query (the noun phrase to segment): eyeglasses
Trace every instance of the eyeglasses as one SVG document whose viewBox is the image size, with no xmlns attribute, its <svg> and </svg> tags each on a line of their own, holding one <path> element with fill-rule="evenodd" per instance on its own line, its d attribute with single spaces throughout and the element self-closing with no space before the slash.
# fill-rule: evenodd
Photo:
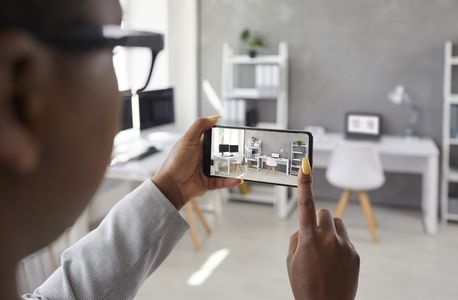
<svg viewBox="0 0 458 300">
<path fill-rule="evenodd" d="M 162 34 L 139 31 L 128 31 L 114 25 L 108 25 L 96 27 L 84 27 L 42 28 L 35 26 L 25 26 L 18 24 L 0 24 L 0 28 L 11 27 L 18 27 L 25 28 L 36 36 L 40 40 L 61 50 L 72 52 L 76 52 L 107 48 L 113 49 L 114 55 L 115 70 L 117 69 L 118 84 L 121 78 L 125 80 L 126 72 L 119 67 L 120 59 L 116 60 L 116 56 L 123 53 L 124 58 L 130 59 L 134 58 L 140 54 L 141 58 L 140 67 L 146 67 L 146 72 L 136 72 L 146 77 L 146 81 L 138 87 L 126 87 L 126 83 L 122 84 L 122 90 L 129 90 L 133 92 L 140 92 L 146 89 L 150 82 L 155 62 L 158 55 L 164 47 L 164 38 Z M 129 51 L 129 54 L 124 53 Z"/>
</svg>

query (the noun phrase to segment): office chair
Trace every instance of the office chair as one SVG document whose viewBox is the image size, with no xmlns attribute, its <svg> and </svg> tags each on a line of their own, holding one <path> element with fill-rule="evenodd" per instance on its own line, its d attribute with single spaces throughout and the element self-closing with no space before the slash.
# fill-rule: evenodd
<svg viewBox="0 0 458 300">
<path fill-rule="evenodd" d="M 231 172 L 237 172 L 235 171 L 243 172 L 242 167 L 242 165 L 244 157 L 243 155 L 240 155 L 231 160 Z"/>
<path fill-rule="evenodd" d="M 267 157 L 266 164 L 268 167 L 266 174 L 267 175 L 271 172 L 274 174 L 272 175 L 276 175 L 277 160 L 276 159 L 271 157 Z"/>
<path fill-rule="evenodd" d="M 360 204 L 364 212 L 373 242 L 379 242 L 377 230 L 378 225 L 373 211 L 370 199 L 367 192 L 373 190 L 380 188 L 385 182 L 385 178 L 378 153 L 372 147 L 368 146 L 345 144 L 337 147 L 331 156 L 329 165 L 326 174 L 327 180 L 333 185 L 344 190 L 335 211 L 335 217 L 342 218 L 344 214 L 346 207 L 353 192 L 357 192 Z"/>
</svg>

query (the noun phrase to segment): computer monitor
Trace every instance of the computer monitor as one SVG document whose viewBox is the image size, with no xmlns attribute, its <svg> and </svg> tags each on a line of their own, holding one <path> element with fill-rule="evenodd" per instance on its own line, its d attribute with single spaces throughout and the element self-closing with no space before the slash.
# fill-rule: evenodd
<svg viewBox="0 0 458 300">
<path fill-rule="evenodd" d="M 128 143 L 134 139 L 138 138 L 139 134 L 138 130 L 134 128 L 134 119 L 132 107 L 133 104 L 131 92 L 121 92 L 122 98 L 122 111 L 120 116 L 121 120 L 119 130 L 115 138 L 114 143 L 115 148 L 121 145 Z"/>
<path fill-rule="evenodd" d="M 152 128 L 157 127 L 162 125 L 171 124 L 175 122 L 174 110 L 174 93 L 172 88 L 166 89 L 142 92 L 138 94 L 139 109 L 140 129 L 143 130 Z"/>
<path fill-rule="evenodd" d="M 230 149 L 229 152 L 234 153 L 238 153 L 239 151 L 238 145 L 230 145 Z"/>
<path fill-rule="evenodd" d="M 122 118 L 120 131 L 128 130 L 129 129 L 133 128 L 132 106 L 131 96 L 123 96 L 122 114 Z"/>
<path fill-rule="evenodd" d="M 219 147 L 219 151 L 220 153 L 229 152 L 229 144 L 220 144 Z"/>
</svg>

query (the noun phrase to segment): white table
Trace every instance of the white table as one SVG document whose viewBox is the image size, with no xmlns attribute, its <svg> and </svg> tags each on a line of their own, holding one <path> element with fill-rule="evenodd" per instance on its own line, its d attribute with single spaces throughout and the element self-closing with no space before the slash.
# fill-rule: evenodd
<svg viewBox="0 0 458 300">
<path fill-rule="evenodd" d="M 439 149 L 431 138 L 409 138 L 385 135 L 378 141 L 348 141 L 344 139 L 342 134 L 335 134 L 329 133 L 322 137 L 322 140 L 318 137 L 314 144 L 313 159 L 314 167 L 323 168 L 327 167 L 331 153 L 337 145 L 344 143 L 352 143 L 372 145 L 378 152 L 381 158 L 384 171 L 417 174 L 422 175 L 422 198 L 421 202 L 423 217 L 423 222 L 426 233 L 433 234 L 437 233 L 438 223 L 439 185 Z"/>
<path fill-rule="evenodd" d="M 231 156 L 221 155 L 215 155 L 214 154 L 213 159 L 216 162 L 218 160 L 226 161 L 227 163 L 227 174 L 229 177 L 230 173 L 230 164 L 231 160 L 235 160 L 237 158 L 244 155 L 235 155 Z M 219 169 L 219 164 L 218 166 L 218 171 Z"/>
<path fill-rule="evenodd" d="M 159 169 L 167 157 L 171 149 L 181 136 L 180 134 L 174 133 L 159 132 L 150 135 L 148 138 L 148 144 L 155 146 L 160 152 L 154 154 L 142 160 L 136 161 L 131 161 L 114 165 L 109 167 L 108 168 L 105 174 L 105 178 L 124 180 L 134 182 L 142 182 L 152 177 L 157 170 Z"/>
<path fill-rule="evenodd" d="M 267 160 L 267 155 L 256 155 L 255 157 L 258 162 L 257 163 L 257 171 L 259 171 L 262 167 L 263 169 L 263 165 Z M 286 175 L 289 176 L 289 159 L 281 158 L 274 158 L 277 162 L 277 164 L 282 164 L 286 166 Z"/>
</svg>

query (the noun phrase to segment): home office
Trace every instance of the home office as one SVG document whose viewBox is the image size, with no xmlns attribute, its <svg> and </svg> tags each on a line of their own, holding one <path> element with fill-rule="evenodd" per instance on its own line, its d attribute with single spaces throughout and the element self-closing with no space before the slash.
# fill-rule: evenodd
<svg viewBox="0 0 458 300">
<path fill-rule="evenodd" d="M 189 227 L 171 253 L 137 291 L 133 299 L 293 299 L 285 265 L 290 236 L 298 230 L 297 189 L 293 187 L 304 156 L 313 152 L 313 186 L 316 210 L 326 209 L 344 222 L 350 239 L 361 258 L 360 277 L 356 299 L 454 299 L 458 297 L 455 281 L 458 241 L 458 34 L 456 27 L 458 4 L 454 1 L 399 0 L 385 1 L 352 0 L 340 2 L 329 0 L 309 1 L 122 0 L 123 16 L 122 29 L 162 33 L 165 46 L 157 56 L 150 81 L 144 87 L 152 60 L 150 51 L 115 49 L 114 64 L 119 90 L 123 92 L 121 126 L 115 138 L 112 155 L 101 186 L 79 219 L 57 240 L 19 263 L 18 283 L 21 294 L 33 292 L 59 267 L 61 254 L 93 229 L 130 193 L 157 174 L 169 155 L 180 151 L 178 170 L 183 171 L 202 155 L 185 146 L 175 146 L 199 116 L 221 115 L 217 126 L 250 127 L 245 129 L 216 127 L 212 129 L 211 174 L 218 177 L 244 179 L 243 184 L 193 197 L 180 212 Z M 269 129 L 307 131 L 313 133 L 313 151 L 307 139 L 299 133 L 278 136 L 255 129 Z M 122 272 L 123 265 L 113 260 L 93 268 L 94 272 L 105 268 Z M 160 220 L 153 210 L 132 205 L 136 212 L 150 214 L 142 223 Z M 138 219 L 133 213 L 117 230 L 132 228 Z M 140 249 L 136 243 L 129 243 L 124 251 Z M 138 231 L 131 231 L 126 237 L 138 237 Z M 111 235 L 105 235 L 99 242 L 104 243 Z M 102 249 L 103 258 L 111 253 Z"/>
<path fill-rule="evenodd" d="M 246 180 L 272 183 L 292 186 L 296 186 L 297 176 L 303 158 L 307 156 L 308 152 L 308 135 L 301 133 L 295 133 L 241 129 L 219 128 L 212 128 L 212 153 L 213 167 L 211 173 L 213 175 Z"/>
</svg>

